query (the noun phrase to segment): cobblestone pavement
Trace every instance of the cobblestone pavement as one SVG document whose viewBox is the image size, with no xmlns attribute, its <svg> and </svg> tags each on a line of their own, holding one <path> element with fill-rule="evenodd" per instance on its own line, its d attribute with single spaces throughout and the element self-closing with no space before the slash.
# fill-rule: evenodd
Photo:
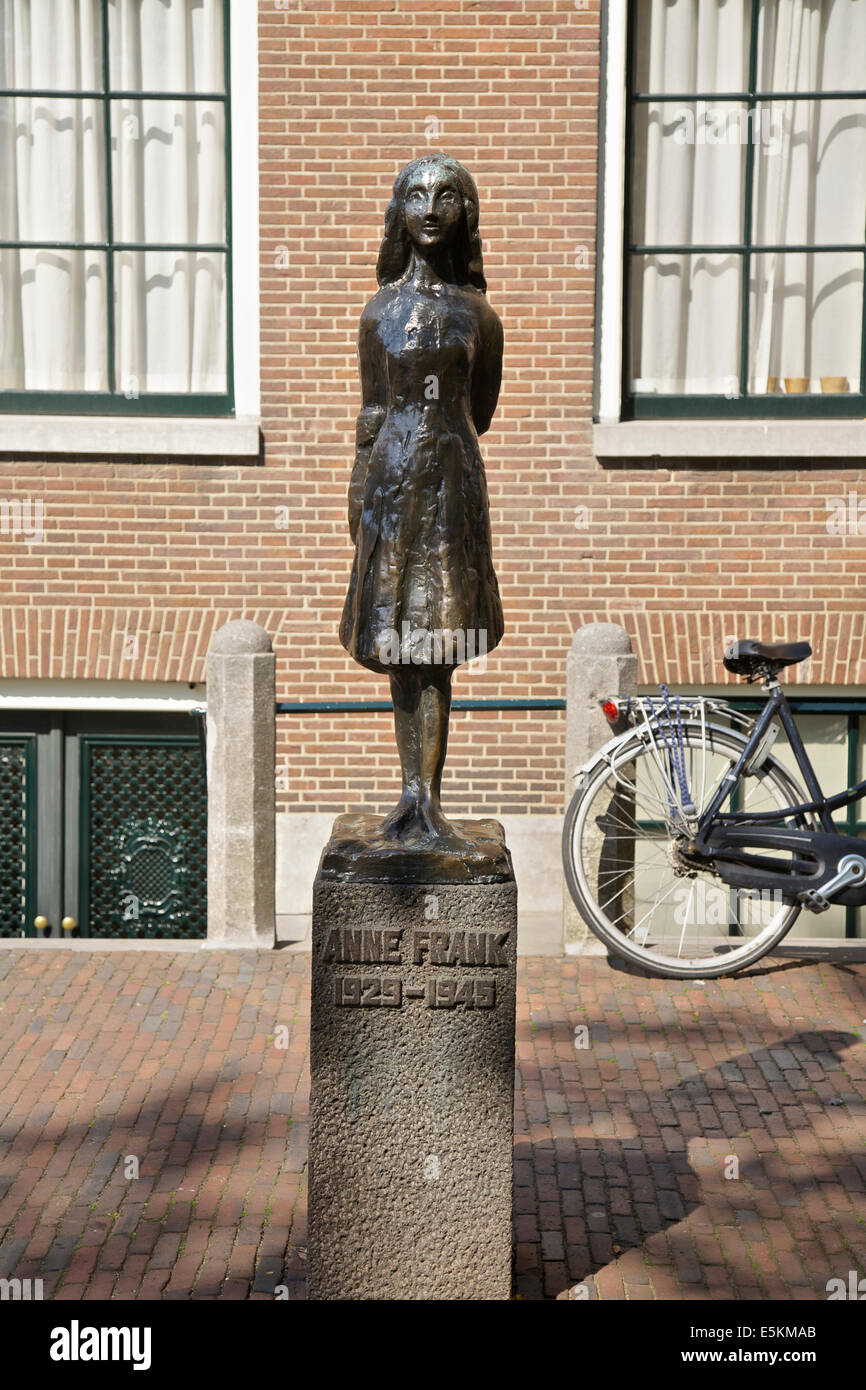
<svg viewBox="0 0 866 1390">
<path fill-rule="evenodd" d="M 705 985 L 646 979 L 611 969 L 605 959 L 520 961 L 515 1196 L 516 1288 L 522 1298 L 581 1297 L 609 1299 L 825 1299 L 828 1279 L 866 1276 L 866 966 L 788 963 Z M 0 1277 L 42 1278 L 46 1299 L 272 1298 L 278 1284 L 291 1299 L 304 1297 L 309 957 L 284 953 L 79 952 L 25 949 L 0 951 Z"/>
</svg>

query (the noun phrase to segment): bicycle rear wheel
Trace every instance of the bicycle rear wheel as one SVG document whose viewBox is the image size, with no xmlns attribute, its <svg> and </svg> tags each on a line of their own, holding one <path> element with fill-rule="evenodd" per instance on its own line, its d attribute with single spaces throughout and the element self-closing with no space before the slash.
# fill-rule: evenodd
<svg viewBox="0 0 866 1390">
<path fill-rule="evenodd" d="M 631 731 L 587 772 L 566 813 L 563 837 L 563 861 L 568 888 L 586 924 L 616 954 L 657 975 L 675 978 L 710 978 L 736 972 L 760 959 L 779 942 L 799 915 L 800 906 L 768 893 L 758 895 L 728 886 L 708 869 L 691 866 L 682 854 L 688 833 L 744 747 L 745 739 L 735 731 L 696 722 L 683 722 L 683 756 L 685 775 L 698 816 L 683 816 L 678 780 L 662 744 L 647 737 L 647 730 Z M 737 784 L 733 794 L 740 800 L 731 809 L 756 812 L 779 810 L 805 799 L 793 779 L 775 759 L 770 758 Z M 808 828 L 812 822 L 803 814 L 784 823 Z"/>
</svg>

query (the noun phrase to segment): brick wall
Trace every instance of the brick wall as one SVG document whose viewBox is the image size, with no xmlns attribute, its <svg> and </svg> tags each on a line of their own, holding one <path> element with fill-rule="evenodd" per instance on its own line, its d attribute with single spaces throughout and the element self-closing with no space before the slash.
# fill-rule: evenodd
<svg viewBox="0 0 866 1390">
<path fill-rule="evenodd" d="M 352 555 L 344 515 L 358 400 L 355 342 L 359 313 L 375 288 L 375 261 L 394 174 L 424 150 L 444 149 L 469 166 L 479 186 L 488 296 L 505 324 L 505 364 L 500 407 L 482 446 L 487 461 L 494 546 L 508 633 L 483 674 L 458 676 L 456 696 L 562 696 L 566 653 L 574 627 L 596 619 L 622 621 L 635 637 L 642 680 L 719 681 L 717 655 L 725 636 L 811 637 L 817 654 L 805 676 L 812 681 L 866 682 L 866 636 L 859 597 L 863 538 L 827 534 L 827 498 L 866 487 L 863 469 L 792 463 L 601 467 L 591 453 L 599 28 L 599 0 L 580 10 L 571 0 L 322 1 L 260 2 L 263 465 L 0 458 L 0 496 L 44 498 L 44 542 L 0 537 L 6 613 L 0 626 L 0 675 L 201 680 L 210 633 L 221 621 L 245 615 L 263 623 L 275 638 L 279 699 L 383 698 L 386 683 L 352 665 L 336 635 Z M 450 813 L 560 809 L 563 716 L 518 712 L 455 714 L 444 801 Z M 398 788 L 396 757 L 387 715 L 281 715 L 278 760 L 289 778 L 280 805 L 314 811 L 387 804 Z"/>
<path fill-rule="evenodd" d="M 496 561 L 508 629 L 485 674 L 457 675 L 455 696 L 563 695 L 564 655 L 573 630 L 580 542 L 573 526 L 577 476 L 589 467 L 590 438 L 599 22 L 597 5 L 584 14 L 571 3 L 385 4 L 293 5 L 285 12 L 261 8 L 261 72 L 267 100 L 262 139 L 265 392 L 269 454 L 288 461 L 293 525 L 287 555 L 306 581 L 291 623 L 293 650 L 288 681 L 293 693 L 383 698 L 387 683 L 353 666 L 335 638 L 352 555 L 346 531 L 346 489 L 358 393 L 354 346 L 359 313 L 375 288 L 375 261 L 394 175 L 410 158 L 442 148 L 467 165 L 478 183 L 488 293 L 505 326 L 505 365 L 499 410 L 484 440 Z M 455 714 L 446 769 L 445 803 L 450 812 L 560 808 L 563 716 L 522 713 Z M 325 809 L 362 804 L 371 791 L 386 804 L 399 788 L 389 717 L 289 717 L 281 719 L 281 754 L 303 771 L 310 792 L 296 798 Z M 280 244 L 291 247 L 288 270 L 277 269 Z M 590 250 L 588 266 L 574 267 L 580 245 Z"/>
</svg>

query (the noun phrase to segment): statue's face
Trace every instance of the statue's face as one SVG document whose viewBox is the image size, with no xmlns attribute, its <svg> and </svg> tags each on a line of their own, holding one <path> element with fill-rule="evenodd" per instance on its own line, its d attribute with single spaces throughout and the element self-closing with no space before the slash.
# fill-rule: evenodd
<svg viewBox="0 0 866 1390">
<path fill-rule="evenodd" d="M 456 183 L 447 173 L 433 165 L 420 167 L 413 177 L 406 190 L 404 201 L 404 212 L 406 227 L 412 241 L 421 247 L 446 246 L 453 238 L 463 216 L 462 198 Z"/>
</svg>

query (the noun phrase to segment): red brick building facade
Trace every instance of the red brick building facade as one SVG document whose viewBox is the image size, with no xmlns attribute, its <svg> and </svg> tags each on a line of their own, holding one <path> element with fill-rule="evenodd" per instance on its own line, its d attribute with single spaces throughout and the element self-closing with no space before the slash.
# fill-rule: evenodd
<svg viewBox="0 0 866 1390">
<path fill-rule="evenodd" d="M 358 317 L 371 293 L 384 213 L 396 171 L 423 151 L 443 149 L 469 167 L 479 187 L 487 292 L 505 327 L 505 364 L 499 408 L 484 442 L 496 563 L 507 633 L 483 672 L 461 672 L 454 695 L 491 700 L 564 696 L 566 654 L 576 627 L 597 620 L 621 623 L 632 634 L 642 683 L 720 684 L 725 637 L 809 638 L 815 654 L 798 678 L 823 689 L 866 689 L 862 535 L 827 531 L 828 498 L 866 490 L 862 420 L 827 422 L 840 433 L 840 457 L 811 455 L 816 423 L 773 420 L 774 434 L 749 454 L 761 421 L 630 422 L 603 436 L 599 424 L 597 305 L 600 287 L 599 210 L 611 160 L 600 159 L 600 112 L 625 79 L 610 63 L 625 6 L 568 0 L 285 0 L 232 0 L 232 73 L 233 149 L 236 276 L 258 291 L 258 305 L 235 306 L 235 366 L 247 379 L 244 419 L 260 422 L 260 449 L 252 455 L 224 446 L 215 420 L 205 448 L 191 454 L 163 420 L 133 436 L 121 421 L 114 450 L 102 425 L 81 421 L 65 452 L 15 412 L 0 420 L 0 487 L 5 498 L 43 503 L 41 538 L 1 535 L 5 603 L 0 626 L 0 670 L 6 694 L 35 679 L 34 692 L 73 690 L 68 682 L 110 682 L 113 695 L 201 683 L 210 636 L 228 618 L 253 618 L 272 634 L 280 701 L 382 700 L 386 684 L 352 665 L 336 634 L 351 561 L 345 502 L 359 399 L 355 351 Z M 444 793 L 448 813 L 557 815 L 563 803 L 563 711 L 490 709 L 454 714 Z M 388 806 L 399 783 L 390 716 L 362 710 L 278 716 L 278 810 L 305 813 Z"/>
</svg>

